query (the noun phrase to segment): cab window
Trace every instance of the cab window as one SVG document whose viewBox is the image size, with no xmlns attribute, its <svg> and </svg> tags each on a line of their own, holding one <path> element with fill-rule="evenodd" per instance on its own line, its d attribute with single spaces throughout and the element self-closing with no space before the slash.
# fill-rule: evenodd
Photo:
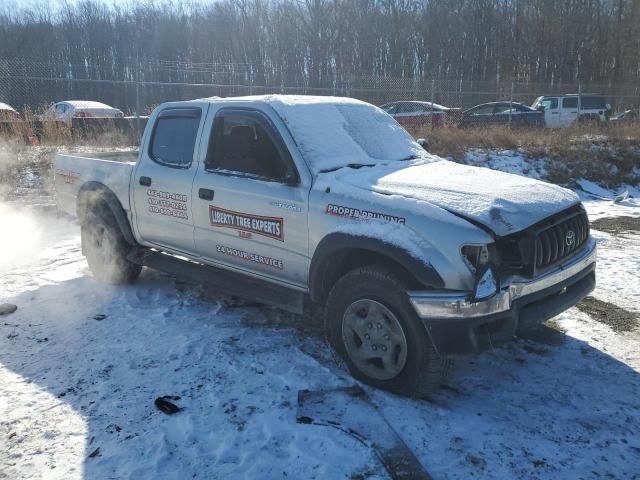
<svg viewBox="0 0 640 480">
<path fill-rule="evenodd" d="M 601 97 L 582 97 L 581 102 L 581 109 L 595 109 L 604 110 L 606 107 L 606 102 L 605 98 Z"/>
<path fill-rule="evenodd" d="M 389 105 L 384 105 L 380 107 L 382 110 L 389 114 L 395 114 L 398 106 L 397 104 L 387 104 Z"/>
<path fill-rule="evenodd" d="M 251 176 L 276 181 L 284 181 L 292 176 L 294 171 L 292 161 L 284 143 L 275 128 L 266 117 L 259 112 L 250 110 L 233 110 L 229 109 L 221 111 L 215 119 L 205 163 L 205 168 L 210 171 Z"/>
<path fill-rule="evenodd" d="M 396 114 L 413 113 L 417 112 L 419 109 L 416 104 L 407 102 L 403 103 L 398 104 L 398 108 L 395 112 Z"/>
<path fill-rule="evenodd" d="M 488 105 L 483 105 L 476 107 L 468 112 L 469 115 L 493 115 L 495 110 L 495 108 L 494 104 L 490 104 Z"/>
<path fill-rule="evenodd" d="M 158 116 L 153 131 L 149 149 L 149 156 L 156 162 L 163 165 L 176 168 L 188 168 L 192 163 L 197 135 L 201 117 L 201 108 L 170 108 L 163 110 Z"/>
<path fill-rule="evenodd" d="M 578 98 L 576 97 L 571 97 L 569 98 L 564 98 L 562 104 L 563 102 L 563 108 L 567 109 L 572 108 L 577 108 L 578 106 Z"/>
<path fill-rule="evenodd" d="M 545 110 L 554 110 L 558 108 L 558 99 L 556 98 L 548 98 L 544 99 L 540 102 L 542 106 L 543 106 Z"/>
</svg>

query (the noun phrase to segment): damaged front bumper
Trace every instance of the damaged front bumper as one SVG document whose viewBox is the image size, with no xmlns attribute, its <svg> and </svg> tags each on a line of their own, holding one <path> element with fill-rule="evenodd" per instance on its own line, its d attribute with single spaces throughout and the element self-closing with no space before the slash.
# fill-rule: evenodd
<svg viewBox="0 0 640 480">
<path fill-rule="evenodd" d="M 438 352 L 443 355 L 464 354 L 476 353 L 509 340 L 530 326 L 539 324 L 573 306 L 595 288 L 596 242 L 592 237 L 579 253 L 549 272 L 534 279 L 526 281 L 514 281 L 501 287 L 500 291 L 486 300 L 474 302 L 469 292 L 423 291 L 409 291 L 410 300 L 418 315 L 424 322 Z"/>
</svg>

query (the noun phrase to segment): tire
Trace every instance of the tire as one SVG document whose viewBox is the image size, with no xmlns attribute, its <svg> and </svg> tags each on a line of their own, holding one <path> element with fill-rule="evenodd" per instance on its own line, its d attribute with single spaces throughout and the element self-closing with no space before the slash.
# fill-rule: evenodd
<svg viewBox="0 0 640 480">
<path fill-rule="evenodd" d="M 325 308 L 325 326 L 328 340 L 345 362 L 353 377 L 375 387 L 414 397 L 427 394 L 442 383 L 446 375 L 450 361 L 437 354 L 423 324 L 410 303 L 405 285 L 389 270 L 380 266 L 366 266 L 347 273 L 336 282 L 328 296 Z"/>
<path fill-rule="evenodd" d="M 141 265 L 131 262 L 126 258 L 132 247 L 126 242 L 111 212 L 105 208 L 98 214 L 89 214 L 81 226 L 82 246 L 90 269 L 94 277 L 100 281 L 113 284 L 122 284 L 131 283 L 137 279 L 142 269 Z"/>
</svg>

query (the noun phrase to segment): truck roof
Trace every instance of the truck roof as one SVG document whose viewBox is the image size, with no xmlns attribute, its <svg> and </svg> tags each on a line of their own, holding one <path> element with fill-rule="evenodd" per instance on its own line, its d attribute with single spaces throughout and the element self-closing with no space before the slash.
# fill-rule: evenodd
<svg viewBox="0 0 640 480">
<path fill-rule="evenodd" d="M 594 93 L 584 93 L 580 94 L 575 93 L 571 94 L 554 94 L 544 95 L 540 98 L 544 98 L 565 97 L 576 97 L 580 96 L 599 97 L 605 97 L 605 95 Z"/>
<path fill-rule="evenodd" d="M 347 97 L 326 96 L 296 95 L 269 94 L 271 95 L 254 95 L 248 96 L 226 97 L 223 98 L 214 96 L 200 99 L 196 101 L 208 101 L 213 103 L 246 101 L 249 102 L 260 102 L 272 105 L 285 105 L 289 106 L 298 105 L 323 104 L 340 105 L 346 105 L 350 104 L 357 105 L 368 105 L 367 103 L 359 100 Z"/>
</svg>

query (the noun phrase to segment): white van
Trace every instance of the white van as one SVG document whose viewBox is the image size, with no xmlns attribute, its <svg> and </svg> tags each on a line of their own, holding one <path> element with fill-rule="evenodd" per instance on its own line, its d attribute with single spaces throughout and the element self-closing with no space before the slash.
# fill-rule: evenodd
<svg viewBox="0 0 640 480">
<path fill-rule="evenodd" d="M 544 111 L 546 126 L 552 128 L 560 128 L 567 127 L 578 121 L 607 122 L 611 112 L 611 107 L 607 102 L 605 97 L 601 95 L 587 94 L 580 95 L 576 94 L 565 95 L 541 96 L 536 99 L 532 106 L 533 108 Z"/>
</svg>

